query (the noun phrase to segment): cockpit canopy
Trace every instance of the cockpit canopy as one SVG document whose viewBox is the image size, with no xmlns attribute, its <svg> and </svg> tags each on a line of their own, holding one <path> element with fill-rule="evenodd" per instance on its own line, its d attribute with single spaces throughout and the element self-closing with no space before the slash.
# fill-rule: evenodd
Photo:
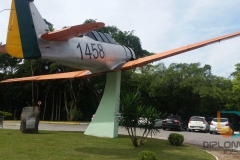
<svg viewBox="0 0 240 160">
<path fill-rule="evenodd" d="M 91 38 L 97 41 L 109 43 L 113 44 L 117 44 L 115 40 L 108 34 L 107 33 L 103 33 L 95 31 L 90 31 L 92 32 L 88 32 L 83 35 Z"/>
</svg>

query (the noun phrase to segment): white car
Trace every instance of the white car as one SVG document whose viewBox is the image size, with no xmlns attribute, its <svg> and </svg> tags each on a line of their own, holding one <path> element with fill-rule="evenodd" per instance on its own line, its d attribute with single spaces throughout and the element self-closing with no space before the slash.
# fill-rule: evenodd
<svg viewBox="0 0 240 160">
<path fill-rule="evenodd" d="M 213 118 L 210 124 L 210 134 L 215 133 L 227 134 L 232 135 L 234 134 L 234 126 L 233 124 L 229 122 L 228 118 L 224 118 L 216 119 L 218 118 Z"/>
<path fill-rule="evenodd" d="M 194 116 L 190 118 L 188 124 L 188 130 L 189 132 L 199 130 L 197 131 L 201 131 L 208 132 L 210 128 L 210 127 L 209 123 L 206 121 L 205 117 L 198 116 Z"/>
<path fill-rule="evenodd" d="M 162 128 L 162 118 L 158 118 L 160 119 L 157 119 L 154 125 L 154 127 L 158 128 Z M 147 119 L 146 118 L 140 117 L 138 121 L 138 123 L 139 125 L 147 123 Z"/>
</svg>

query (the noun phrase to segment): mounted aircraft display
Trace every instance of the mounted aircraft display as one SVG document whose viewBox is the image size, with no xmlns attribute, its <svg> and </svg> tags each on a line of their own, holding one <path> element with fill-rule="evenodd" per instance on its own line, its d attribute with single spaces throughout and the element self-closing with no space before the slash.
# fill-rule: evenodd
<svg viewBox="0 0 240 160">
<path fill-rule="evenodd" d="M 73 78 L 94 76 L 102 73 L 106 73 L 106 85 L 100 103 L 93 119 L 84 133 L 84 134 L 105 137 L 117 137 L 118 133 L 118 124 L 116 116 L 116 112 L 119 108 L 119 101 L 121 77 L 121 70 L 132 69 L 130 68 L 141 67 L 149 63 L 189 51 L 217 42 L 238 36 L 240 35 L 240 32 L 238 32 L 215 38 L 164 52 L 137 59 L 134 52 L 131 48 L 119 44 L 108 34 L 94 31 L 104 26 L 103 22 L 89 23 L 65 28 L 51 32 L 49 32 L 48 26 L 45 22 L 36 8 L 32 0 L 12 0 L 6 44 L 0 46 L 0 53 L 7 53 L 16 58 L 29 59 L 40 59 L 44 61 L 56 62 L 59 64 L 69 67 L 79 69 L 79 71 L 54 74 L 42 75 L 18 78 L 4 80 L 0 82 L 2 83 L 24 81 L 44 80 L 51 79 Z"/>
<path fill-rule="evenodd" d="M 98 75 L 99 73 L 110 72 L 128 69 L 136 67 L 140 67 L 149 63 L 169 57 L 205 46 L 223 40 L 235 37 L 240 35 L 240 32 L 238 32 L 189 45 L 146 57 L 137 59 L 134 52 L 131 48 L 118 44 L 109 34 L 93 31 L 104 26 L 104 23 L 98 22 L 94 23 L 90 23 L 74 26 L 51 32 L 48 32 L 48 26 L 45 22 L 36 8 L 32 0 L 13 0 L 12 3 L 7 36 L 6 45 L 0 46 L 0 53 L 7 53 L 16 58 L 31 59 L 41 59 L 45 61 L 49 61 L 56 62 L 62 65 L 78 69 L 83 71 L 44 75 L 3 80 L 1 83 L 10 82 L 40 80 L 66 78 L 84 77 Z M 76 37 L 81 35 L 83 37 Z"/>
</svg>

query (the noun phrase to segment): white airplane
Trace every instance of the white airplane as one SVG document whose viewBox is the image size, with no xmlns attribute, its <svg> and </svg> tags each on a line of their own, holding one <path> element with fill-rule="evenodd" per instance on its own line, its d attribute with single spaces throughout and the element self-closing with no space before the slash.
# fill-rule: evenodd
<svg viewBox="0 0 240 160">
<path fill-rule="evenodd" d="M 7 53 L 16 58 L 31 59 L 41 59 L 45 61 L 50 61 L 57 62 L 62 65 L 79 69 L 81 71 L 25 77 L 4 80 L 0 82 L 2 83 L 24 81 L 44 80 L 51 79 L 73 78 L 94 76 L 103 73 L 107 73 L 106 83 L 103 95 L 93 120 L 89 125 L 84 134 L 105 137 L 117 137 L 118 133 L 118 125 L 115 113 L 118 108 L 120 90 L 121 70 L 130 69 L 136 67 L 140 67 L 152 62 L 189 51 L 195 49 L 217 42 L 238 36 L 240 35 L 240 32 L 234 33 L 200 42 L 142 58 L 137 59 L 134 52 L 131 48 L 118 44 L 109 34 L 93 31 L 104 26 L 101 22 L 78 25 L 51 32 L 48 32 L 48 27 L 35 6 L 32 0 L 12 0 L 12 4 L 9 21 L 7 39 L 6 44 L 0 46 L 0 53 Z M 80 37 L 76 37 L 82 35 L 84 36 Z"/>
</svg>

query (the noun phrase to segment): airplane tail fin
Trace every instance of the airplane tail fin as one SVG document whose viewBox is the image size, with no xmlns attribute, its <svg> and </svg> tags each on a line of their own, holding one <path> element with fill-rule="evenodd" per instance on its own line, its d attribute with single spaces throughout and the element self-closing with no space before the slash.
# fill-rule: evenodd
<svg viewBox="0 0 240 160">
<path fill-rule="evenodd" d="M 47 26 L 35 6 L 33 2 L 35 0 L 12 0 L 10 16 L 9 18 L 8 31 L 6 43 L 6 47 L 7 53 L 8 53 L 12 56 L 17 58 L 32 59 L 36 59 L 41 58 L 41 53 L 39 49 L 38 42 L 39 35 L 43 34 L 46 32 Z"/>
</svg>

